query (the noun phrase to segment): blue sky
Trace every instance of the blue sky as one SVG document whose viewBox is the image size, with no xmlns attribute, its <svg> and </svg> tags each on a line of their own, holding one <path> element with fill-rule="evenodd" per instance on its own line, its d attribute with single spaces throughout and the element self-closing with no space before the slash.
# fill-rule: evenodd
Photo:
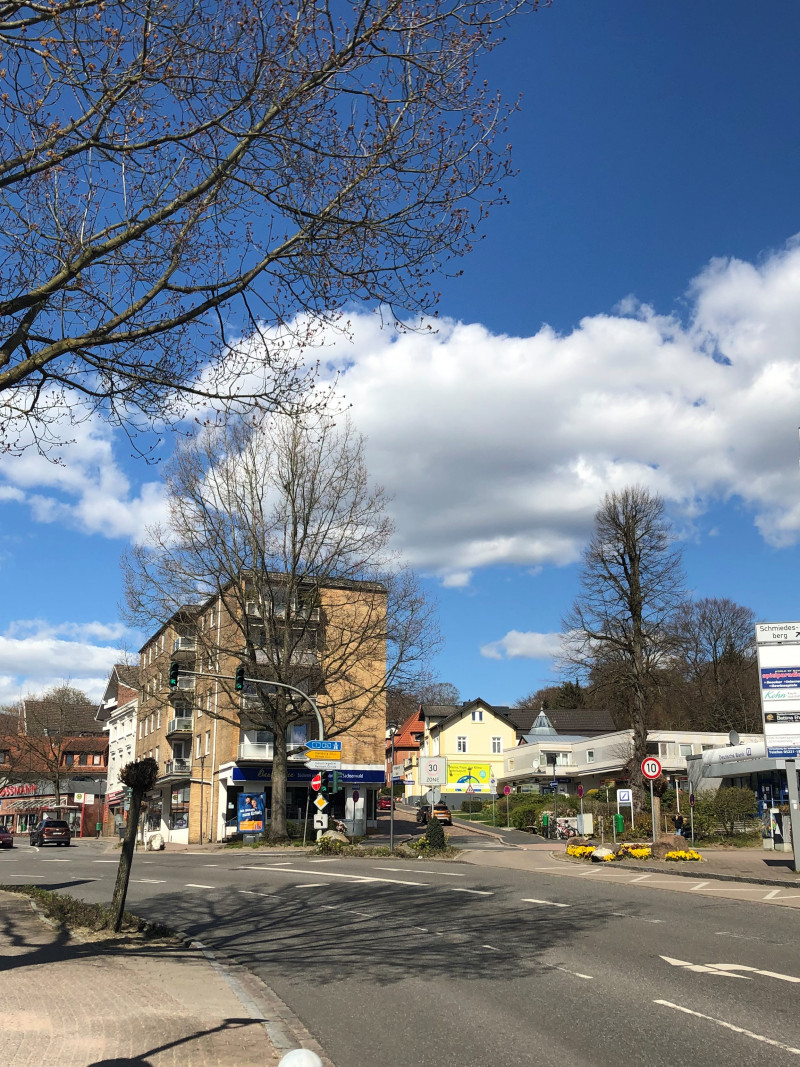
<svg viewBox="0 0 800 1067">
<path fill-rule="evenodd" d="M 639 480 L 664 494 L 682 539 L 689 585 L 699 595 L 726 595 L 750 606 L 764 619 L 795 619 L 800 513 L 797 427 L 800 422 L 800 249 L 793 240 L 800 229 L 800 67 L 796 60 L 800 10 L 794 0 L 759 6 L 735 0 L 659 4 L 630 0 L 555 0 L 553 7 L 512 23 L 508 41 L 487 62 L 487 76 L 523 102 L 509 130 L 518 174 L 506 187 L 511 204 L 495 212 L 460 278 L 442 280 L 441 331 L 431 340 L 381 335 L 368 314 L 354 314 L 354 339 L 331 348 L 331 364 L 349 366 L 342 382 L 356 421 L 369 437 L 369 466 L 394 496 L 399 542 L 439 600 L 446 645 L 435 669 L 464 695 L 509 703 L 551 678 L 550 652 L 577 583 L 577 558 L 603 491 Z M 68 676 L 96 694 L 118 648 L 139 644 L 118 622 L 119 553 L 159 509 L 158 470 L 131 458 L 128 442 L 96 424 L 80 428 L 61 469 L 34 457 L 0 459 L 0 702 Z"/>
</svg>

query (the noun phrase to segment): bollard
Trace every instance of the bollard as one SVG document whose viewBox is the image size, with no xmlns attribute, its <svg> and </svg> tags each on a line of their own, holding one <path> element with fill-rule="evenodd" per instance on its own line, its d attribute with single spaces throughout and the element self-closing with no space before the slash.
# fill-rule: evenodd
<svg viewBox="0 0 800 1067">
<path fill-rule="evenodd" d="M 278 1067 L 323 1067 L 322 1061 L 317 1054 L 310 1050 L 298 1048 L 290 1051 L 280 1061 Z"/>
</svg>

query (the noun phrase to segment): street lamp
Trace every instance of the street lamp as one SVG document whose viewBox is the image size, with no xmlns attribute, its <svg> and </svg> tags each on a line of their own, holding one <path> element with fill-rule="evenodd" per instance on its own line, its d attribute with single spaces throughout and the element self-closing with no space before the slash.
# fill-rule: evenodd
<svg viewBox="0 0 800 1067">
<path fill-rule="evenodd" d="M 394 752 L 395 754 L 394 741 L 395 735 L 399 727 L 399 723 L 394 720 L 387 723 L 387 728 L 390 735 L 391 745 L 390 770 L 390 852 L 393 852 L 394 844 Z"/>
</svg>

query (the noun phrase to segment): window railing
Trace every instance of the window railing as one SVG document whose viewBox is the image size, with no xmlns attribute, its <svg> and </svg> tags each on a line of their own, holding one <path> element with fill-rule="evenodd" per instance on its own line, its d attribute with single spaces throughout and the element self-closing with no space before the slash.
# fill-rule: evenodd
<svg viewBox="0 0 800 1067">
<path fill-rule="evenodd" d="M 165 775 L 182 774 L 190 774 L 191 768 L 191 760 L 184 758 L 176 758 L 165 763 Z"/>
<path fill-rule="evenodd" d="M 172 648 L 173 653 L 180 651 L 196 651 L 197 647 L 197 638 L 194 636 L 184 636 L 175 638 Z"/>
<path fill-rule="evenodd" d="M 178 716 L 169 720 L 167 727 L 167 734 L 183 732 L 187 732 L 191 733 L 192 729 L 192 715 L 187 716 Z"/>
<path fill-rule="evenodd" d="M 238 748 L 238 759 L 273 759 L 274 747 L 273 743 L 264 743 L 244 741 L 239 743 Z"/>
</svg>

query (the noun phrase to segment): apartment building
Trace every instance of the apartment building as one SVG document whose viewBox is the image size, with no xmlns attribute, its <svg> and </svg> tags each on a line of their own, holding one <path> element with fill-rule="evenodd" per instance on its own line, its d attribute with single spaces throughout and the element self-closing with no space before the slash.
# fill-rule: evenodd
<svg viewBox="0 0 800 1067">
<path fill-rule="evenodd" d="M 137 758 L 152 757 L 159 765 L 159 780 L 145 803 L 146 832 L 160 831 L 168 841 L 194 842 L 224 839 L 235 830 L 238 797 L 242 792 L 264 794 L 267 813 L 271 807 L 275 737 L 260 721 L 261 697 L 252 683 L 237 693 L 232 685 L 236 669 L 243 663 L 267 685 L 271 677 L 312 696 L 325 723 L 325 735 L 342 740 L 341 777 L 344 788 L 334 796 L 331 814 L 346 821 L 357 834 L 376 826 L 376 796 L 384 780 L 383 748 L 385 725 L 385 645 L 370 632 L 385 634 L 385 590 L 375 583 L 350 581 L 298 582 L 293 589 L 282 575 L 245 576 L 201 604 L 182 608 L 147 640 L 140 651 L 140 693 L 136 741 Z M 312 771 L 305 767 L 305 741 L 319 736 L 311 701 L 307 713 L 289 724 L 286 735 L 289 768 L 286 792 L 287 818 L 301 821 L 307 812 Z M 175 686 L 169 685 L 170 662 L 178 662 L 182 669 Z"/>
<path fill-rule="evenodd" d="M 127 816 L 125 789 L 119 778 L 121 768 L 136 758 L 136 743 L 139 694 L 139 667 L 126 664 L 116 664 L 112 670 L 101 701 L 95 716 L 108 736 L 108 767 L 106 805 L 103 821 L 103 834 L 120 834 L 124 829 Z"/>
</svg>

